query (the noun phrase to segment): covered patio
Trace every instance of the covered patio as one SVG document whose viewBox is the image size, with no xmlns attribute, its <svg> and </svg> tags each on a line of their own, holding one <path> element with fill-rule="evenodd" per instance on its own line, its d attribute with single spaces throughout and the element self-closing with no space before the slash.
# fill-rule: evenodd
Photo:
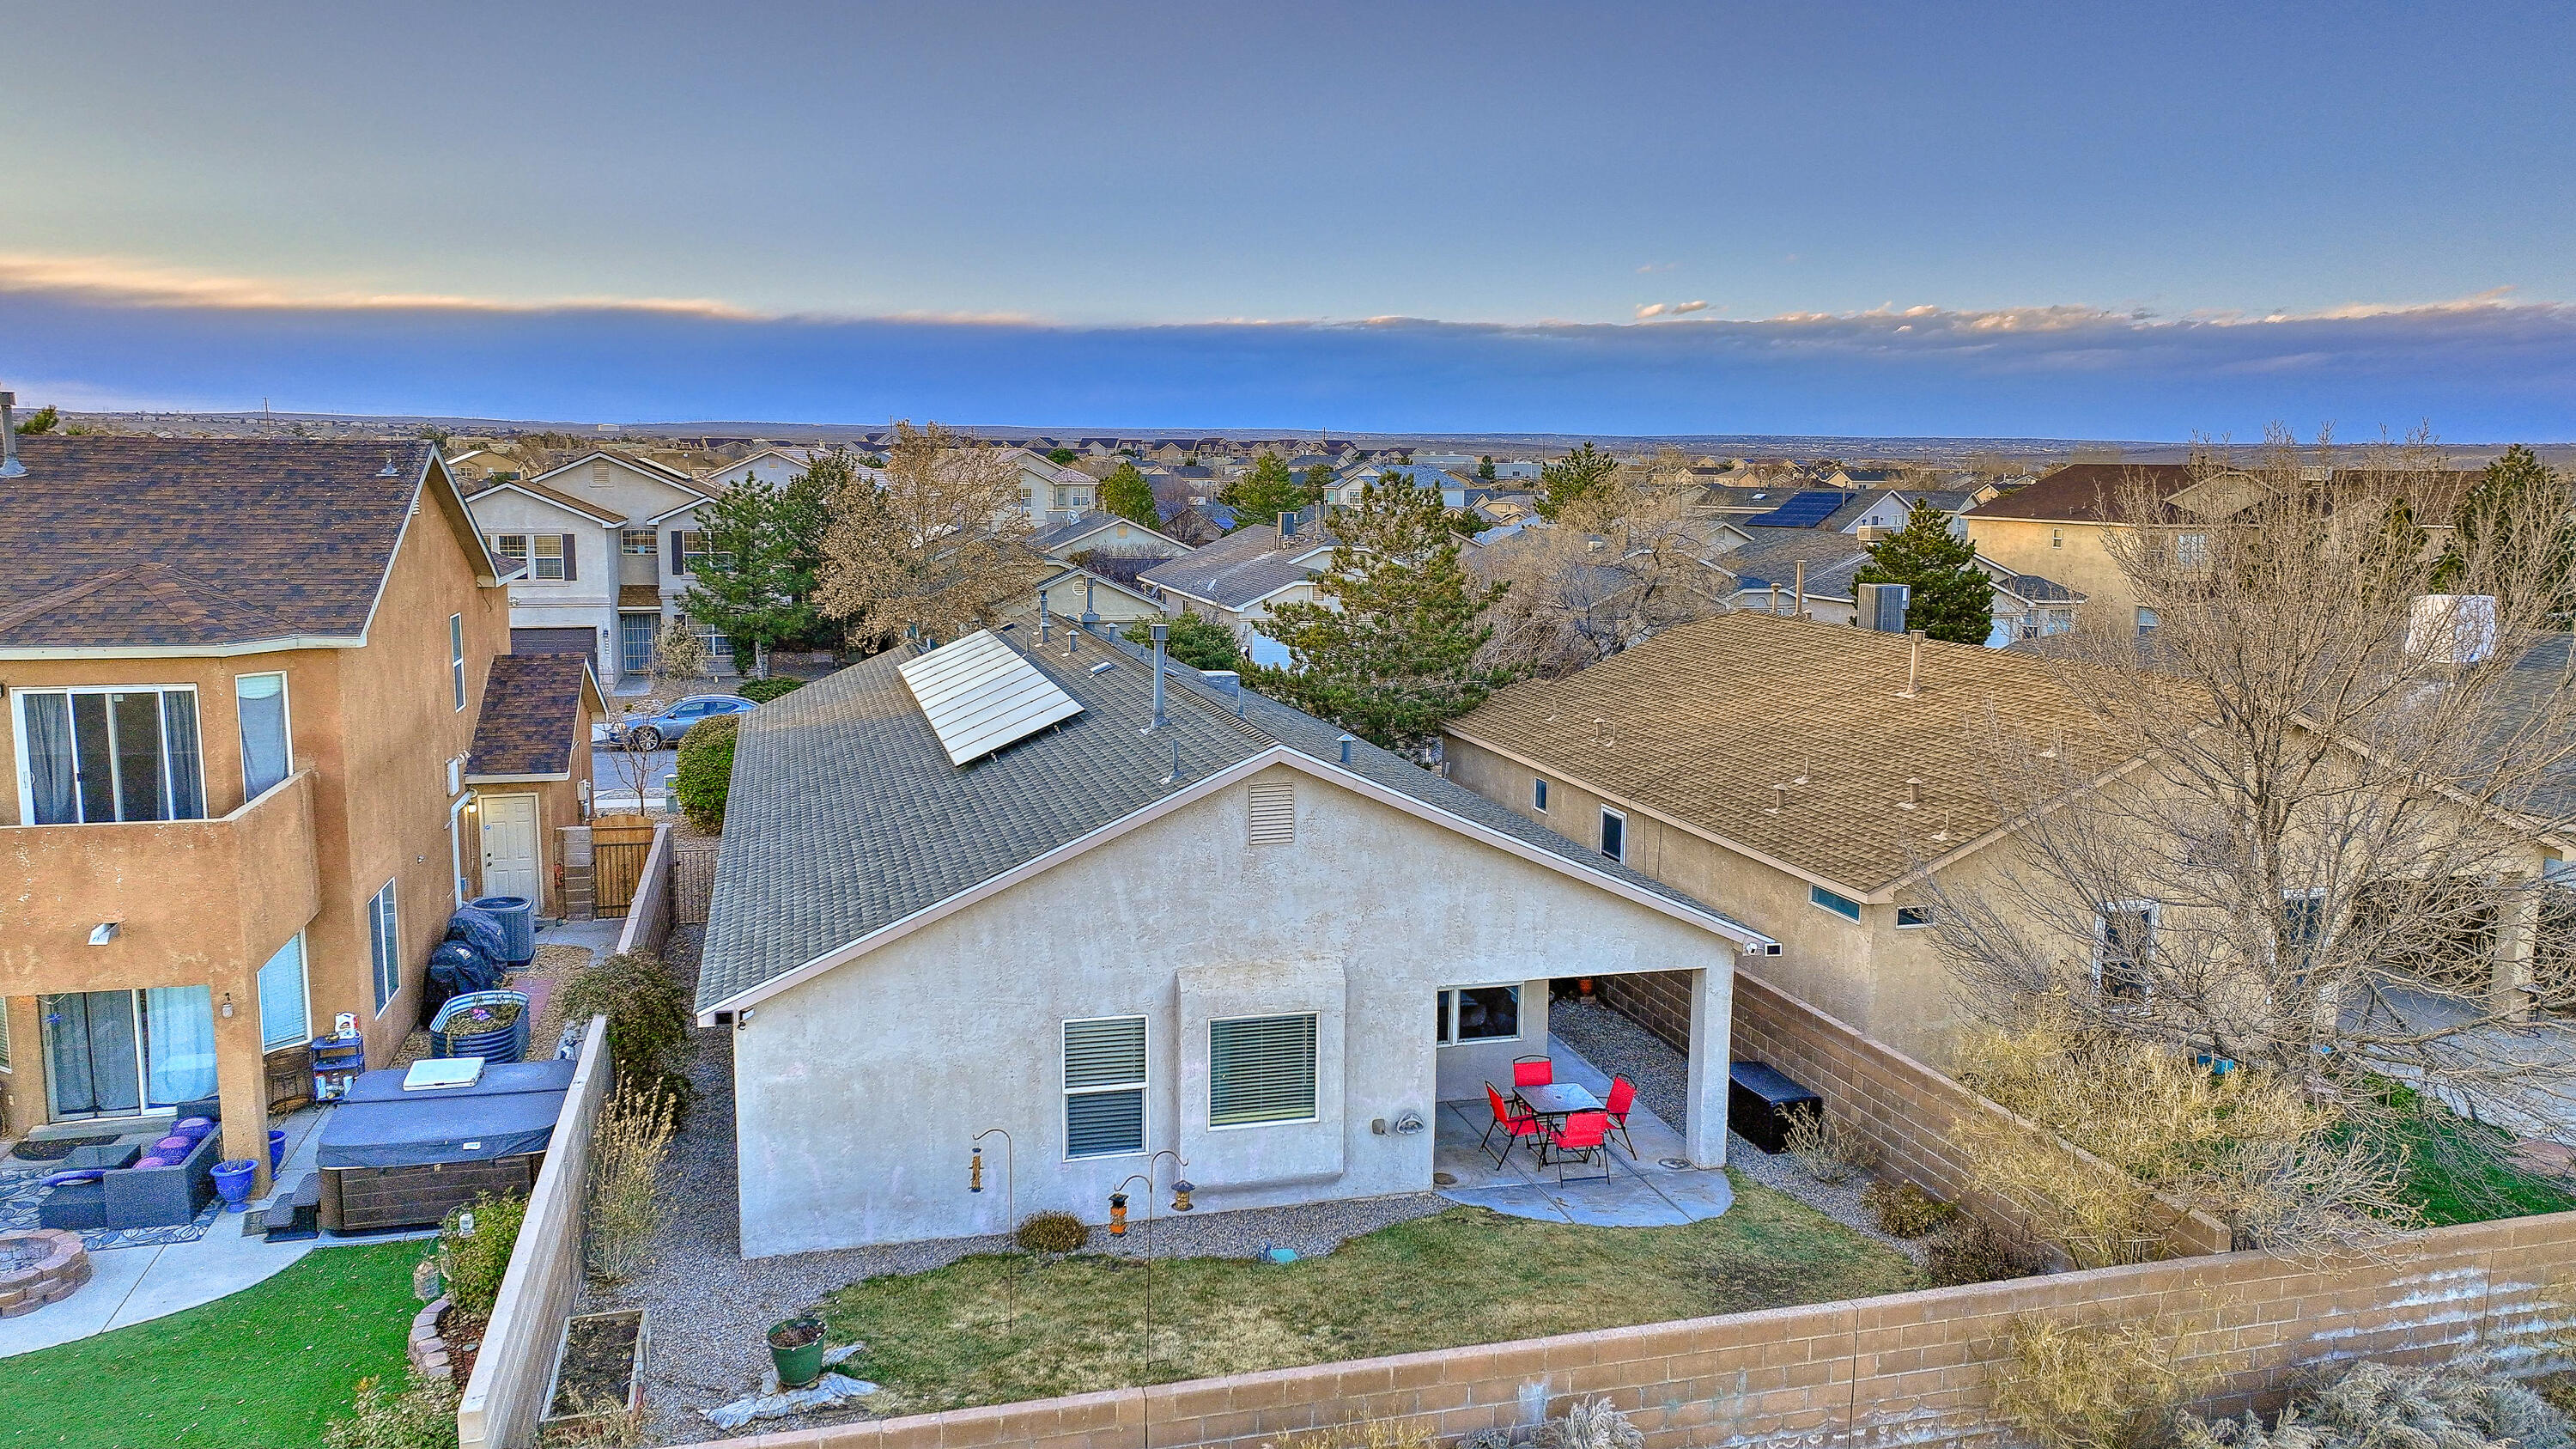
<svg viewBox="0 0 2576 1449">
<path fill-rule="evenodd" d="M 1493 1149 L 1504 1144 L 1503 1134 L 1494 1131 L 1491 1146 L 1481 1144 L 1493 1122 L 1489 1102 L 1481 1097 L 1441 1101 L 1435 1121 L 1434 1185 L 1444 1198 L 1516 1217 L 1618 1227 L 1673 1226 L 1720 1216 L 1733 1204 L 1732 1188 L 1722 1168 L 1692 1168 L 1684 1137 L 1636 1101 L 1628 1111 L 1624 1139 L 1615 1134 L 1607 1147 L 1606 1181 L 1602 1154 L 1589 1163 L 1566 1162 L 1562 1181 L 1556 1165 L 1544 1165 L 1526 1140 L 1512 1144 L 1498 1165 Z M 1613 1080 L 1551 1032 L 1546 1043 L 1555 1083 L 1575 1085 L 1606 1101 Z M 1508 1098 L 1511 1084 L 1505 1078 L 1494 1083 Z"/>
</svg>

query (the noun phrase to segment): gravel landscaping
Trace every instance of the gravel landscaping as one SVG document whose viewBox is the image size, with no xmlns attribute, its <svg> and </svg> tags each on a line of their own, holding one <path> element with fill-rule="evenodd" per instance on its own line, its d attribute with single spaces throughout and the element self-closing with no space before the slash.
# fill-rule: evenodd
<svg viewBox="0 0 2576 1449">
<path fill-rule="evenodd" d="M 1678 1131 L 1686 1124 L 1687 1056 L 1629 1018 L 1598 1001 L 1576 999 L 1553 1003 L 1549 1019 L 1551 1033 L 1603 1072 L 1628 1077 L 1638 1088 L 1639 1098 L 1651 1112 Z M 1900 1239 L 1882 1231 L 1861 1204 L 1861 1195 L 1873 1179 L 1864 1173 L 1838 1186 L 1819 1182 L 1789 1154 L 1769 1155 L 1740 1135 L 1729 1131 L 1727 1160 L 1729 1168 L 1743 1177 L 1785 1193 L 1865 1235 L 1922 1263 L 1926 1252 L 1925 1241 Z"/>
</svg>

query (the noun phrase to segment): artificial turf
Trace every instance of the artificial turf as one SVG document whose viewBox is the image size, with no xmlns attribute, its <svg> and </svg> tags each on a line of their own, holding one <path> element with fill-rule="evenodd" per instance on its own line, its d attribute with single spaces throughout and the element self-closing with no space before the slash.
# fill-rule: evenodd
<svg viewBox="0 0 2576 1449">
<path fill-rule="evenodd" d="M 177 1446 L 181 1449 L 287 1449 L 320 1444 L 325 1423 L 350 1408 L 359 1379 L 375 1375 L 399 1386 L 406 1371 L 405 1346 L 413 1312 L 412 1269 L 425 1252 L 418 1241 L 317 1248 L 277 1274 L 231 1296 L 143 1323 L 0 1361 L 0 1446 L 57 1446 L 61 1449 L 137 1449 L 141 1446 Z"/>
</svg>

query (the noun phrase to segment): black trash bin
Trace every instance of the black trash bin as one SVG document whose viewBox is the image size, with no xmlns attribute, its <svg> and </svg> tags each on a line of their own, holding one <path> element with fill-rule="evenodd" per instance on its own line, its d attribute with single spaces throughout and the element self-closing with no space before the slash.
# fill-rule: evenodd
<svg viewBox="0 0 2576 1449">
<path fill-rule="evenodd" d="M 534 959 L 533 927 L 533 902 L 527 898 L 512 896 L 487 896 L 470 901 L 471 907 L 492 914 L 502 925 L 505 937 L 504 959 L 512 966 L 525 965 Z"/>
<path fill-rule="evenodd" d="M 1786 1148 L 1789 1129 L 1800 1115 L 1822 1112 L 1820 1097 L 1765 1063 L 1737 1059 L 1731 1064 L 1728 1111 L 1730 1128 L 1768 1154 L 1778 1154 Z"/>
</svg>

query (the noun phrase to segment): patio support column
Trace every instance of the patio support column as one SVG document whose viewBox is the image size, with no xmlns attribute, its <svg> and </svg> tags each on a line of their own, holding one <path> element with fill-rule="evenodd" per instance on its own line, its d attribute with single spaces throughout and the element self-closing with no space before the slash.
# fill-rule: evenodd
<svg viewBox="0 0 2576 1449">
<path fill-rule="evenodd" d="M 251 1159 L 257 1166 L 251 1193 L 253 1200 L 271 1191 L 267 1141 L 267 1094 L 255 982 L 230 987 L 235 1014 L 227 1020 L 219 1010 L 228 988 L 218 983 L 213 992 L 217 1010 L 214 1026 L 222 1156 L 226 1159 Z"/>
<path fill-rule="evenodd" d="M 1684 1132 L 1687 1156 L 1695 1168 L 1718 1168 L 1725 1164 L 1727 1140 L 1727 1096 L 1731 1055 L 1732 960 L 1690 972 L 1690 1032 Z"/>
</svg>

